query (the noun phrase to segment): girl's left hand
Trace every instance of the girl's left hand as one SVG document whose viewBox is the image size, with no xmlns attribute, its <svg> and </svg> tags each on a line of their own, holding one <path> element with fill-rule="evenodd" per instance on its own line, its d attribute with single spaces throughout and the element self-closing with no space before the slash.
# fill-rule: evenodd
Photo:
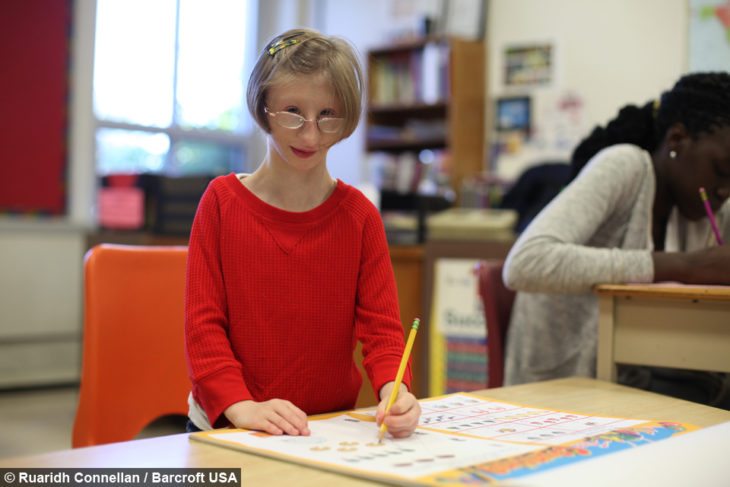
<svg viewBox="0 0 730 487">
<path fill-rule="evenodd" d="M 388 382 L 381 388 L 380 395 L 381 399 L 376 412 L 376 422 L 379 428 L 384 421 L 388 432 L 395 438 L 404 438 L 410 436 L 417 427 L 421 412 L 420 405 L 414 395 L 408 391 L 405 385 L 401 384 L 398 395 L 395 401 L 385 417 L 385 412 L 394 384 L 393 382 Z"/>
</svg>

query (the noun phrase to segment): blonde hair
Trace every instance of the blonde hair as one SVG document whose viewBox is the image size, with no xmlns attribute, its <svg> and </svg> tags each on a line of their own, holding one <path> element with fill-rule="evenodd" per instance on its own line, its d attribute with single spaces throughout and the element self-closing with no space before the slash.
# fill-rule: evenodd
<svg viewBox="0 0 730 487">
<path fill-rule="evenodd" d="M 323 74 L 330 82 L 343 111 L 342 116 L 345 120 L 342 131 L 339 135 L 341 140 L 351 135 L 357 126 L 361 115 L 363 82 L 362 70 L 353 46 L 343 38 L 332 36 L 326 36 L 310 29 L 293 29 L 274 37 L 261 52 L 250 76 L 247 88 L 247 100 L 249 111 L 256 122 L 267 134 L 271 131 L 269 121 L 264 110 L 267 92 L 271 87 L 290 80 L 300 74 Z"/>
</svg>

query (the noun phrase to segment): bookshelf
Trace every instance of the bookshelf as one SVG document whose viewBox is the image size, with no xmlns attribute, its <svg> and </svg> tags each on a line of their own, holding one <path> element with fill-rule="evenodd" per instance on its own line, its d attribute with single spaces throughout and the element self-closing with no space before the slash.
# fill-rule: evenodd
<svg viewBox="0 0 730 487">
<path fill-rule="evenodd" d="M 486 156 L 485 123 L 485 47 L 483 42 L 462 40 L 444 37 L 428 37 L 368 51 L 368 91 L 366 145 L 370 163 L 376 173 L 375 180 L 382 190 L 394 190 L 401 193 L 418 192 L 419 184 L 432 183 L 430 187 L 449 187 L 457 197 L 463 179 L 482 172 Z"/>
</svg>

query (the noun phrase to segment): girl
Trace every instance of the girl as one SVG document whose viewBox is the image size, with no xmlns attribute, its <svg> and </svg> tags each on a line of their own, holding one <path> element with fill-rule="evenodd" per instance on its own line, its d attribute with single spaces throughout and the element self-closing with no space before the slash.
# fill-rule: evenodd
<svg viewBox="0 0 730 487">
<path fill-rule="evenodd" d="M 214 179 L 201 199 L 190 237 L 186 298 L 186 351 L 193 388 L 189 399 L 191 424 L 200 429 L 226 426 L 262 430 L 272 434 L 308 435 L 307 415 L 353 408 L 363 379 L 352 357 L 357 339 L 363 343 L 363 363 L 374 389 L 381 399 L 376 416 L 378 426 L 384 421 L 393 437 L 409 436 L 417 425 L 421 407 L 409 391 L 410 369 L 387 418 L 383 418 L 404 347 L 394 278 L 380 213 L 358 190 L 328 175 L 326 155 L 331 146 L 352 134 L 360 118 L 362 80 L 361 69 L 352 48 L 345 41 L 302 28 L 276 36 L 261 53 L 248 84 L 247 99 L 250 112 L 267 137 L 267 154 L 253 175 L 230 175 Z"/>
<path fill-rule="evenodd" d="M 513 384 L 570 376 L 595 376 L 598 305 L 591 286 L 600 283 L 675 281 L 686 283 L 730 284 L 730 246 L 718 246 L 698 190 L 705 187 L 723 237 L 730 239 L 730 76 L 726 73 L 699 73 L 684 76 L 656 102 L 641 107 L 627 106 L 604 128 L 598 128 L 575 149 L 572 162 L 575 179 L 531 222 L 512 248 L 506 260 L 503 277 L 507 286 L 519 291 L 514 304 L 506 345 L 505 384 Z M 650 386 L 665 378 L 661 370 L 623 369 L 635 376 L 634 384 Z M 720 391 L 723 376 L 708 376 L 712 391 Z M 704 395 L 703 403 L 719 399 L 711 391 Z"/>
</svg>

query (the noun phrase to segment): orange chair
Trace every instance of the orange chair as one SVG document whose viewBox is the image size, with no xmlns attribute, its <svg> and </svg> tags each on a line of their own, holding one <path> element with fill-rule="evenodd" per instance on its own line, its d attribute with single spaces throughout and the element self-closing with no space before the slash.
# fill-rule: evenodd
<svg viewBox="0 0 730 487">
<path fill-rule="evenodd" d="M 72 447 L 78 447 L 131 440 L 151 422 L 165 415 L 187 415 L 187 397 L 191 387 L 184 352 L 184 298 L 187 248 L 180 246 L 130 246 L 102 244 L 89 249 L 85 259 L 85 315 L 80 395 L 72 436 Z"/>
<path fill-rule="evenodd" d="M 512 307 L 516 293 L 505 286 L 502 279 L 503 260 L 488 260 L 479 262 L 477 269 L 479 292 L 484 309 L 487 332 L 487 388 L 501 387 L 503 383 L 504 353 L 504 345 L 511 314 Z"/>
</svg>

